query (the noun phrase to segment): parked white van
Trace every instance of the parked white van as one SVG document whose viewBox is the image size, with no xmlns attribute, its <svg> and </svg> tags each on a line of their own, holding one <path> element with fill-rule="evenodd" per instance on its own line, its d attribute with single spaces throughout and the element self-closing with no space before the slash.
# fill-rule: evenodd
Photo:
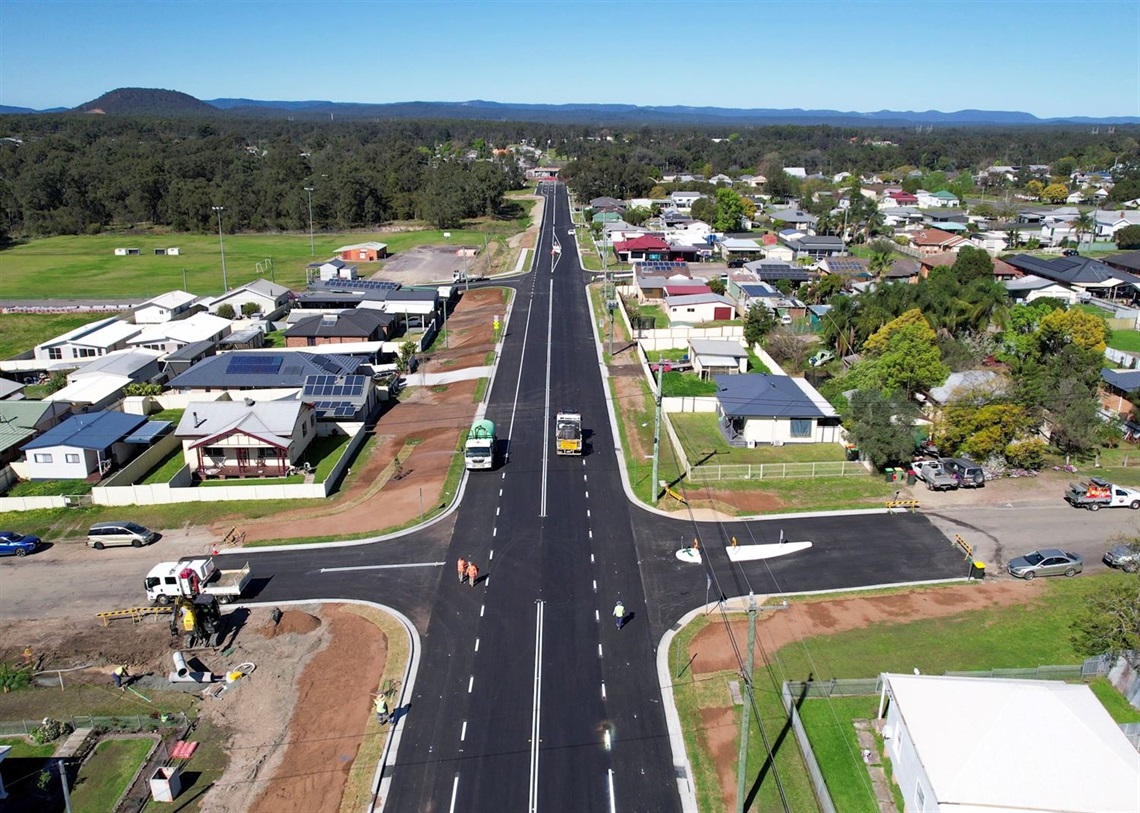
<svg viewBox="0 0 1140 813">
<path fill-rule="evenodd" d="M 93 524 L 88 532 L 87 539 L 88 546 L 100 550 L 110 546 L 131 546 L 136 548 L 151 544 L 157 537 L 156 533 L 134 522 L 120 521 L 107 521 Z"/>
</svg>

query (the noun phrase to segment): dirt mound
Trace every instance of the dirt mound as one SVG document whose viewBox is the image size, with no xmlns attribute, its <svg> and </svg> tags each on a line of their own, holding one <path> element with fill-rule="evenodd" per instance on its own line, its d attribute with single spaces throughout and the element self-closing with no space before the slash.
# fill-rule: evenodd
<svg viewBox="0 0 1140 813">
<path fill-rule="evenodd" d="M 319 628 L 322 622 L 318 617 L 301 611 L 293 610 L 286 610 L 282 615 L 279 623 L 274 626 L 271 620 L 258 630 L 259 634 L 266 638 L 274 638 L 280 635 L 292 633 L 303 635 L 310 633 Z"/>
</svg>

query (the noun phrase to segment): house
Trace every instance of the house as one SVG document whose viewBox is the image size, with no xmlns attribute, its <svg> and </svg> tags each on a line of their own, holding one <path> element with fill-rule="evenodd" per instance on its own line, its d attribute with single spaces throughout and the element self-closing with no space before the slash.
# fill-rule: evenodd
<svg viewBox="0 0 1140 813">
<path fill-rule="evenodd" d="M 819 305 L 809 305 L 807 309 L 808 313 L 809 325 L 813 331 L 821 329 L 832 306 L 828 304 L 821 304 Z"/>
<path fill-rule="evenodd" d="M 389 339 L 399 323 L 399 317 L 370 308 L 361 308 L 332 313 L 326 313 L 303 317 L 288 328 L 285 334 L 285 347 L 301 347 L 325 344 L 338 344 L 360 342 L 383 341 Z"/>
<path fill-rule="evenodd" d="M 356 375 L 365 363 L 364 359 L 353 356 L 334 354 L 316 354 L 297 351 L 268 352 L 264 351 L 237 351 L 206 358 L 169 382 L 169 388 L 182 393 L 211 393 L 223 391 L 300 389 L 310 375 L 331 375 L 335 376 Z"/>
<path fill-rule="evenodd" d="M 604 196 L 593 199 L 589 202 L 589 207 L 596 212 L 614 212 L 622 215 L 626 210 L 626 206 L 623 201 L 617 199 L 609 196 Z"/>
<path fill-rule="evenodd" d="M 885 209 L 891 208 L 906 207 L 914 207 L 918 206 L 918 198 L 914 195 L 901 190 L 887 190 L 884 194 L 879 207 Z"/>
<path fill-rule="evenodd" d="M 690 191 L 675 191 L 670 194 L 670 201 L 674 207 L 680 210 L 687 210 L 691 209 L 692 204 L 705 196 L 703 193 Z"/>
<path fill-rule="evenodd" d="M 401 288 L 400 283 L 369 280 L 312 280 L 308 286 L 308 290 L 298 295 L 294 302 L 294 309 L 290 318 L 299 318 L 297 311 L 314 309 L 329 310 L 336 310 L 366 306 L 382 309 L 390 294 Z"/>
<path fill-rule="evenodd" d="M 711 287 L 699 280 L 692 280 L 673 284 L 672 283 L 665 285 L 663 290 L 665 298 L 672 297 L 688 296 L 712 293 Z"/>
<path fill-rule="evenodd" d="M 1101 369 L 1101 388 L 1100 397 L 1102 405 L 1107 409 L 1117 414 L 1128 417 L 1137 405 L 1130 400 L 1133 393 L 1140 389 L 1140 370 L 1126 369 Z"/>
<path fill-rule="evenodd" d="M 936 228 L 918 230 L 910 234 L 912 244 L 923 257 L 944 252 L 956 250 L 964 245 L 968 245 L 969 241 L 964 238 Z"/>
<path fill-rule="evenodd" d="M 440 297 L 438 287 L 428 289 L 401 289 L 389 292 L 383 307 L 385 313 L 399 318 L 400 322 L 390 328 L 390 335 L 394 335 L 396 325 L 401 324 L 414 324 L 416 319 L 422 325 L 426 325 L 441 312 L 444 305 Z"/>
<path fill-rule="evenodd" d="M 187 318 L 170 322 L 164 322 L 147 326 L 139 334 L 128 341 L 128 345 L 134 348 L 145 348 L 165 352 L 172 352 L 190 344 L 204 341 L 216 343 L 232 332 L 232 321 L 207 313 L 197 313 Z"/>
<path fill-rule="evenodd" d="M 335 252 L 340 260 L 345 261 L 374 262 L 386 258 L 388 254 L 388 248 L 387 244 L 374 241 L 369 241 L 364 243 L 348 245 L 337 248 Z"/>
<path fill-rule="evenodd" d="M 717 320 L 730 320 L 736 318 L 735 302 L 727 297 L 709 292 L 701 294 L 674 296 L 666 295 L 664 308 L 671 324 L 694 324 Z"/>
<path fill-rule="evenodd" d="M 1099 240 L 1110 241 L 1118 231 L 1128 226 L 1140 225 L 1140 211 L 1121 210 L 1117 211 L 1108 211 L 1096 210 L 1094 214 L 1096 225 L 1095 238 Z"/>
<path fill-rule="evenodd" d="M 821 274 L 841 276 L 853 280 L 862 280 L 873 279 L 875 275 L 869 270 L 869 260 L 861 257 L 827 257 L 820 261 L 818 269 Z"/>
<path fill-rule="evenodd" d="M 133 313 L 135 325 L 156 324 L 183 318 L 191 313 L 195 302 L 199 299 L 196 295 L 179 290 L 166 293 L 143 302 L 134 309 Z"/>
<path fill-rule="evenodd" d="M 922 272 L 922 267 L 916 260 L 908 258 L 900 258 L 892 262 L 891 266 L 885 274 L 885 279 L 889 280 L 909 283 L 913 284 L 918 282 L 921 277 L 925 276 Z"/>
<path fill-rule="evenodd" d="M 1140 275 L 1140 250 L 1113 255 L 1105 258 L 1102 261 L 1106 264 L 1116 269 L 1130 273 Z"/>
<path fill-rule="evenodd" d="M 255 328 L 250 328 L 236 333 L 232 333 L 221 342 L 203 341 L 191 343 L 165 355 L 162 359 L 162 370 L 166 378 L 173 378 L 189 369 L 195 364 L 207 357 L 213 355 L 220 349 L 238 349 L 234 346 L 226 347 L 226 343 L 242 334 L 256 334 L 255 341 L 262 342 L 264 334 Z"/>
<path fill-rule="evenodd" d="M 717 385 L 717 410 L 721 430 L 730 443 L 737 445 L 782 445 L 786 443 L 805 443 L 842 442 L 840 418 L 833 407 L 804 379 L 784 375 L 751 374 L 747 375 L 717 375 L 713 377 Z"/>
<path fill-rule="evenodd" d="M 880 717 L 885 706 L 884 747 L 907 811 L 981 813 L 1047 811 L 1083 811 L 1099 813 L 1140 810 L 1140 762 L 1136 750 L 1088 685 L 1049 680 L 1022 680 L 943 676 L 882 674 L 881 681 Z"/>
<path fill-rule="evenodd" d="M 336 433 L 336 424 L 340 422 L 365 422 L 371 416 L 379 401 L 380 395 L 370 376 L 358 375 L 345 376 L 315 375 L 307 378 L 297 398 L 315 408 L 318 421 L 318 434 Z M 332 427 L 326 433 L 326 427 Z"/>
<path fill-rule="evenodd" d="M 20 400 L 24 398 L 23 392 L 26 385 L 22 383 L 8 379 L 0 378 L 0 401 L 5 400 Z"/>
<path fill-rule="evenodd" d="M 33 351 L 34 359 L 43 362 L 78 359 L 91 359 L 125 348 L 129 339 L 141 332 L 141 327 L 122 321 L 115 317 L 94 321 L 35 346 Z"/>
<path fill-rule="evenodd" d="M 1006 260 L 1010 265 L 1028 275 L 1033 275 L 1068 287 L 1098 298 L 1122 299 L 1128 301 L 1136 299 L 1140 290 L 1140 277 L 1112 267 L 1102 262 L 1081 256 L 1044 259 L 1024 254 L 1020 254 Z"/>
<path fill-rule="evenodd" d="M 1005 252 L 1008 248 L 1008 238 L 1003 231 L 989 230 L 975 235 L 971 240 L 974 245 L 986 251 L 991 257 L 995 257 Z"/>
<path fill-rule="evenodd" d="M 1079 293 L 1072 288 L 1052 282 L 1046 279 L 1032 275 L 1026 275 L 1005 280 L 1003 283 L 1012 301 L 1016 303 L 1027 303 L 1043 297 L 1057 298 L 1071 305 L 1076 304 L 1079 300 Z"/>
<path fill-rule="evenodd" d="M 782 223 L 791 228 L 805 232 L 813 232 L 818 222 L 818 218 L 802 210 L 790 208 L 776 209 L 768 213 L 769 219 L 774 223 Z"/>
<path fill-rule="evenodd" d="M 712 339 L 694 339 L 690 338 L 688 347 L 694 370 L 701 379 L 708 379 L 716 375 L 732 375 L 746 373 L 748 368 L 748 353 L 739 341 Z"/>
<path fill-rule="evenodd" d="M 615 256 L 619 262 L 628 263 L 636 261 L 661 261 L 668 260 L 669 244 L 661 237 L 646 235 L 641 237 L 614 243 L 613 248 Z"/>
<path fill-rule="evenodd" d="M 754 239 L 730 237 L 726 237 L 717 243 L 717 247 L 725 261 L 740 257 L 748 259 L 755 259 L 762 256 L 762 247 Z"/>
<path fill-rule="evenodd" d="M 820 260 L 827 257 L 842 255 L 846 253 L 846 248 L 842 239 L 838 236 L 822 235 L 805 235 L 795 232 L 789 234 L 781 234 L 780 239 L 783 244 L 793 252 L 793 260 L 798 260 L 805 257 L 814 260 Z"/>
<path fill-rule="evenodd" d="M 71 414 L 69 405 L 60 403 L 31 400 L 0 401 L 0 467 L 8 464 L 20 457 L 22 446 L 38 434 L 49 430 Z"/>
<path fill-rule="evenodd" d="M 800 179 L 806 179 L 807 177 L 806 169 L 803 167 L 785 167 L 783 171 L 790 176 Z"/>
<path fill-rule="evenodd" d="M 287 475 L 298 463 L 302 454 L 317 435 L 316 414 L 314 407 L 300 400 L 257 401 L 247 398 L 235 401 L 189 402 L 174 434 L 182 441 L 184 460 L 198 479 L 238 477 L 279 477 Z"/>
<path fill-rule="evenodd" d="M 708 182 L 715 185 L 730 185 L 734 182 L 732 178 L 722 173 L 719 173 L 709 178 Z"/>
<path fill-rule="evenodd" d="M 96 472 L 101 477 L 112 469 L 127 464 L 169 428 L 169 421 L 148 421 L 145 416 L 102 411 L 72 416 L 22 446 L 27 459 L 29 480 L 84 479 Z"/>
<path fill-rule="evenodd" d="M 799 284 L 813 279 L 815 275 L 801 266 L 793 265 L 788 262 L 770 258 L 745 263 L 744 269 L 755 276 L 757 280 L 770 283 L 783 279 Z"/>
<path fill-rule="evenodd" d="M 918 190 L 915 194 L 920 208 L 958 207 L 960 202 L 957 196 L 950 192 L 945 190 L 938 191 L 933 193 L 923 190 Z"/>
<path fill-rule="evenodd" d="M 338 258 L 323 262 L 310 264 L 308 268 L 316 272 L 316 276 L 321 280 L 354 280 L 359 277 L 356 265 L 351 265 Z"/>
<path fill-rule="evenodd" d="M 262 314 L 265 319 L 275 319 L 287 310 L 291 293 L 288 288 L 263 279 L 257 279 L 229 291 L 208 301 L 207 306 L 208 312 L 216 315 L 219 307 L 229 305 L 237 315 L 248 310 L 247 305 L 257 308 L 254 312 Z"/>
<path fill-rule="evenodd" d="M 45 396 L 43 400 L 68 404 L 83 412 L 106 409 L 121 399 L 127 386 L 133 383 L 150 383 L 161 379 L 162 371 L 159 359 L 163 354 L 159 351 L 135 348 L 115 352 L 91 361 L 68 374 L 66 386 Z"/>
</svg>

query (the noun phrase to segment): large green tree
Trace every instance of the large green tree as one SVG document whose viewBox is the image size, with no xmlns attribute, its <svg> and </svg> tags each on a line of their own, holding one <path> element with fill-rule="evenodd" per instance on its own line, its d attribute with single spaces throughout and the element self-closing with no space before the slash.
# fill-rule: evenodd
<svg viewBox="0 0 1140 813">
<path fill-rule="evenodd" d="M 864 363 L 870 365 L 872 377 L 883 391 L 900 391 L 909 397 L 918 391 L 927 390 L 944 382 L 951 371 L 942 363 L 935 333 L 918 308 L 908 311 L 885 325 L 866 341 L 862 349 L 870 356 Z"/>
<path fill-rule="evenodd" d="M 712 223 L 713 230 L 722 233 L 739 231 L 744 213 L 744 207 L 740 195 L 731 189 L 721 188 L 716 191 L 715 202 L 715 212 Z"/>
<path fill-rule="evenodd" d="M 1140 575 L 1129 575 L 1110 582 L 1085 597 L 1082 610 L 1071 625 L 1073 647 L 1078 653 L 1089 656 L 1140 650 Z"/>
<path fill-rule="evenodd" d="M 743 318 L 743 329 L 745 341 L 749 346 L 761 344 L 766 336 L 777 324 L 774 313 L 761 303 L 755 302 L 746 311 Z"/>
<path fill-rule="evenodd" d="M 900 394 L 892 393 L 885 394 L 877 389 L 857 390 L 851 395 L 844 413 L 844 425 L 847 431 L 849 440 L 857 446 L 877 469 L 892 463 L 909 461 L 915 451 L 914 422 L 919 412 L 914 403 Z"/>
</svg>

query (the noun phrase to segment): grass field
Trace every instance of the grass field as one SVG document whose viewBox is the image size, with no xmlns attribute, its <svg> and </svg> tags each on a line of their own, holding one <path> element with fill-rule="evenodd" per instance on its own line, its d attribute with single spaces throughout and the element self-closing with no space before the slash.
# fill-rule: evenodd
<svg viewBox="0 0 1140 813">
<path fill-rule="evenodd" d="M 105 739 L 97 745 L 94 752 L 81 767 L 71 797 L 71 809 L 76 813 L 104 813 L 114 809 L 116 803 L 147 756 L 153 744 L 150 738 Z"/>
<path fill-rule="evenodd" d="M 95 298 L 104 299 L 150 297 L 178 288 L 200 295 L 215 295 L 223 292 L 222 253 L 217 234 L 156 234 L 60 236 L 16 243 L 0 251 L 0 299 Z M 310 253 L 309 234 L 239 234 L 223 236 L 226 275 L 231 288 L 264 276 L 290 288 L 304 288 L 306 265 L 316 259 L 329 258 L 340 245 L 376 240 L 387 244 L 392 254 L 418 245 L 448 243 L 441 230 L 425 229 L 416 231 L 316 234 L 314 254 Z M 514 200 L 518 217 L 508 220 L 481 219 L 465 222 L 465 228 L 450 230 L 450 243 L 482 244 L 484 238 L 513 234 L 527 227 L 533 200 Z M 139 256 L 114 256 L 115 247 L 140 248 Z M 154 248 L 179 247 L 179 256 L 155 256 Z M 363 264 L 361 273 L 369 273 L 370 264 Z"/>
<path fill-rule="evenodd" d="M 6 359 L 27 350 L 42 342 L 96 320 L 107 318 L 116 314 L 111 313 L 57 314 L 32 314 L 15 313 L 11 314 L 0 314 L 0 359 Z M 0 279 L 5 275 L 3 255 L 0 252 Z"/>
<path fill-rule="evenodd" d="M 669 371 L 662 374 L 662 393 L 663 397 L 686 396 L 712 396 L 717 392 L 716 381 L 700 379 L 697 375 L 675 371 Z"/>
<path fill-rule="evenodd" d="M 1140 352 L 1140 331 L 1134 330 L 1114 330 L 1108 344 L 1111 348 L 1126 352 Z"/>
<path fill-rule="evenodd" d="M 1112 573 L 1048 583 L 1041 597 L 1028 604 L 991 608 L 905 624 L 880 624 L 847 632 L 812 637 L 767 653 L 772 666 L 762 666 L 754 672 L 757 704 L 771 740 L 779 742 L 776 760 L 782 783 L 793 790 L 807 785 L 807 777 L 793 737 L 778 738 L 786 718 L 776 692 L 785 680 L 873 677 L 883 672 L 909 673 L 917 668 L 924 674 L 1081 663 L 1083 657 L 1071 648 L 1068 625 L 1090 596 L 1128 575 Z M 873 813 L 876 809 L 865 784 L 863 764 L 851 758 L 858 755 L 850 722 L 853 718 L 875 716 L 878 697 L 807 700 L 800 711 L 838 810 Z M 720 810 L 716 772 L 698 731 L 700 709 L 727 706 L 727 681 L 740 679 L 734 671 L 695 675 L 684 670 L 692 637 L 709 623 L 720 623 L 716 616 L 701 616 L 676 636 L 670 651 L 674 688 L 688 750 L 696 778 L 700 811 Z M 1140 714 L 1103 678 L 1089 684 L 1117 723 L 1140 721 Z M 770 777 L 762 784 L 753 809 L 779 809 L 779 800 Z M 811 798 L 798 798 L 793 810 L 813 811 L 818 809 Z M 751 747 L 764 751 L 755 724 L 750 734 Z M 749 784 L 757 776 L 750 761 Z M 821 601 L 823 597 L 808 597 L 803 601 Z"/>
</svg>

